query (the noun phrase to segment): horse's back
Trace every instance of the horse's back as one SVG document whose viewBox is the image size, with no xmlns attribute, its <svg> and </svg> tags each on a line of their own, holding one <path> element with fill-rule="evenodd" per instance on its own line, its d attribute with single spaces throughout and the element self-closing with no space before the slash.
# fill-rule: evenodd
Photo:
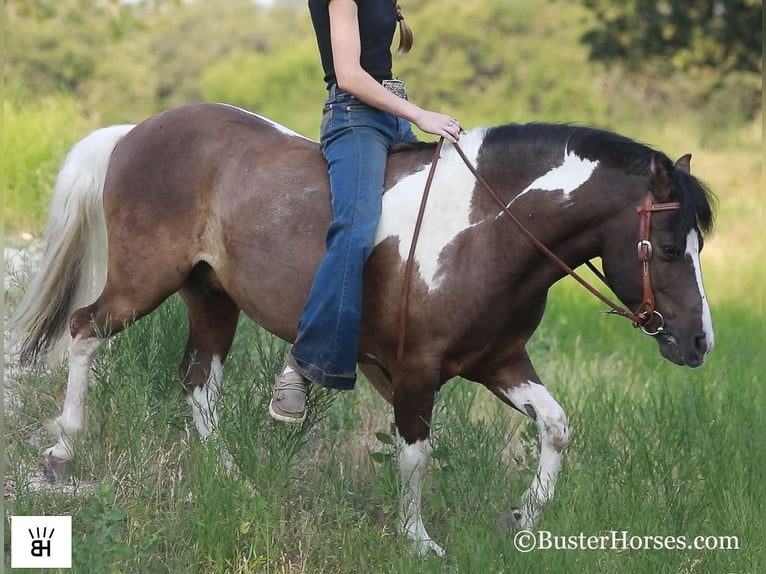
<svg viewBox="0 0 766 574">
<path fill-rule="evenodd" d="M 322 186 L 326 168 L 317 144 L 259 116 L 231 106 L 219 104 L 194 104 L 173 109 L 150 118 L 137 126 L 117 145 L 111 160 L 104 190 L 105 211 L 110 234 L 118 228 L 130 228 L 132 233 L 168 228 L 175 232 L 212 232 L 216 224 L 224 224 L 230 232 L 239 220 L 252 220 L 253 212 L 285 213 L 282 197 L 291 195 L 306 200 L 306 188 L 316 189 Z"/>
<path fill-rule="evenodd" d="M 132 194 L 149 196 L 151 190 L 159 194 L 158 200 L 173 201 L 172 193 L 184 193 L 179 199 L 187 199 L 191 196 L 218 191 L 234 177 L 239 179 L 239 187 L 247 187 L 259 173 L 252 171 L 270 169 L 286 171 L 286 160 L 293 156 L 300 157 L 302 161 L 320 165 L 322 161 L 317 144 L 266 119 L 233 106 L 203 103 L 183 106 L 158 114 L 137 125 L 116 147 L 110 163 L 106 194 Z M 116 179 L 121 185 L 109 185 Z"/>
</svg>

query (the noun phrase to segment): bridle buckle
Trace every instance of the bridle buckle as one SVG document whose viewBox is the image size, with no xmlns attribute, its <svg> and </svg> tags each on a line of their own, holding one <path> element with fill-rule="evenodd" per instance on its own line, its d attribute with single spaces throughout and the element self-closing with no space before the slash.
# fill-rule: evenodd
<svg viewBox="0 0 766 574">
<path fill-rule="evenodd" d="M 653 253 L 653 248 L 652 244 L 649 240 L 643 239 L 645 240 L 640 240 L 637 244 L 637 249 L 638 259 L 643 262 L 651 260 Z"/>
</svg>

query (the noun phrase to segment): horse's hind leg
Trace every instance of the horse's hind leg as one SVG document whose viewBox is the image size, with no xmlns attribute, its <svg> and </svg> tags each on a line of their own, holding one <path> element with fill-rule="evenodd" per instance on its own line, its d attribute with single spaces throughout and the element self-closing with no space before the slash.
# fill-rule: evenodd
<svg viewBox="0 0 766 574">
<path fill-rule="evenodd" d="M 54 420 L 50 428 L 51 432 L 58 435 L 57 443 L 43 452 L 49 461 L 69 461 L 73 455 L 73 444 L 84 428 L 90 365 L 100 344 L 100 338 L 117 334 L 132 322 L 150 313 L 181 285 L 175 269 L 170 273 L 162 274 L 152 267 L 150 262 L 145 262 L 148 268 L 153 270 L 152 280 L 111 270 L 106 286 L 94 304 L 76 310 L 70 317 L 69 324 L 71 338 L 69 348 L 69 369 L 66 393 L 61 415 Z"/>
<path fill-rule="evenodd" d="M 561 464 L 562 453 L 569 441 L 569 429 L 565 412 L 540 381 L 527 356 L 525 356 L 506 371 L 502 372 L 494 383 L 485 385 L 500 399 L 526 415 L 537 423 L 539 435 L 540 453 L 538 468 L 531 485 L 523 495 L 521 509 L 512 509 L 506 520 L 510 526 L 522 528 L 531 528 L 541 512 L 543 506 L 553 498 L 557 479 Z"/>
<path fill-rule="evenodd" d="M 214 431 L 218 424 L 218 403 L 223 384 L 222 375 L 223 364 L 232 344 L 236 329 L 240 309 L 225 292 L 213 290 L 201 274 L 194 272 L 180 291 L 182 297 L 187 306 L 189 315 L 189 334 L 186 349 L 179 370 L 179 376 L 184 383 L 187 391 L 187 400 L 192 410 L 193 418 L 200 437 L 204 440 Z"/>
<path fill-rule="evenodd" d="M 71 460 L 73 453 L 73 441 L 77 439 L 84 427 L 85 417 L 85 409 L 88 387 L 89 370 L 96 351 L 100 345 L 99 339 L 95 336 L 82 336 L 73 334 L 69 349 L 69 368 L 66 393 L 61 415 L 54 419 L 49 426 L 49 432 L 58 438 L 56 443 L 44 451 L 46 458 L 52 463 Z M 56 474 L 55 464 L 49 468 Z M 80 309 L 76 313 L 84 310 Z"/>
</svg>

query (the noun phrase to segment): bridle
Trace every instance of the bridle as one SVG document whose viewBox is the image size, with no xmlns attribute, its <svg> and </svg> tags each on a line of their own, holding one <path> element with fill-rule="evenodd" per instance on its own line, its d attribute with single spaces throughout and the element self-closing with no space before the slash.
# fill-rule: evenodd
<svg viewBox="0 0 766 574">
<path fill-rule="evenodd" d="M 651 283 L 649 264 L 653 255 L 653 248 L 650 238 L 651 213 L 674 210 L 680 209 L 680 203 L 655 203 L 652 191 L 648 190 L 641 205 L 636 208 L 639 218 L 639 230 L 637 248 L 638 258 L 642 265 L 642 281 L 643 293 L 642 302 L 634 313 L 615 303 L 585 280 L 534 236 L 511 212 L 509 208 L 477 171 L 458 144 L 454 142 L 453 146 L 471 172 L 498 205 L 502 211 L 535 246 L 539 249 L 554 263 L 579 283 L 592 294 L 609 307 L 604 313 L 617 315 L 630 319 L 635 327 L 650 336 L 659 335 L 664 329 L 664 318 L 655 308 L 655 300 Z M 407 310 L 415 250 L 429 193 L 444 140 L 442 136 L 438 142 L 426 182 L 405 267 L 400 306 L 397 358 L 401 362 L 404 352 Z M 587 265 L 602 282 L 609 287 L 605 277 L 589 260 Z M 659 326 L 652 330 L 647 326 L 656 316 L 659 321 Z"/>
</svg>

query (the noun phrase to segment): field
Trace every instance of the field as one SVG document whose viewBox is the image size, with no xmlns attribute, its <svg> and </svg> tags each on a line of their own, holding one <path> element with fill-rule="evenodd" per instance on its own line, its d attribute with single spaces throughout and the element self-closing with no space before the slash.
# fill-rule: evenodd
<svg viewBox="0 0 766 574">
<path fill-rule="evenodd" d="M 506 508 L 517 504 L 537 465 L 536 427 L 469 381 L 453 381 L 440 393 L 434 423 L 434 456 L 424 497 L 424 519 L 431 534 L 447 551 L 446 558 L 416 558 L 395 530 L 399 482 L 390 443 L 392 412 L 364 381 L 353 394 L 314 394 L 316 417 L 298 429 L 271 422 L 265 404 L 285 347 L 243 319 L 227 369 L 220 438 L 201 445 L 174 374 L 185 342 L 186 328 L 183 306 L 175 298 L 117 338 L 98 356 L 90 395 L 87 432 L 74 463 L 74 480 L 62 486 L 40 485 L 39 449 L 49 443 L 44 423 L 59 413 L 66 381 L 65 369 L 15 372 L 8 382 L 13 401 L 5 414 L 5 515 L 66 514 L 74 515 L 74 572 L 595 572 L 760 572 L 762 458 L 761 388 L 762 320 L 758 258 L 762 246 L 750 242 L 759 225 L 758 198 L 747 182 L 758 176 L 760 158 L 745 146 L 736 153 L 701 152 L 693 164 L 720 194 L 719 230 L 708 243 L 702 257 L 716 331 L 716 349 L 700 370 L 681 369 L 661 360 L 654 342 L 634 331 L 626 321 L 597 314 L 600 305 L 569 280 L 555 286 L 545 319 L 529 347 L 543 380 L 568 413 L 572 435 L 553 502 L 543 516 L 538 528 L 557 536 L 592 536 L 626 531 L 626 536 L 723 537 L 708 542 L 726 546 L 719 550 L 610 548 L 597 550 L 551 549 L 522 553 L 514 548 L 512 534 L 495 525 Z M 227 473 L 219 463 L 222 444 L 232 453 L 240 473 Z M 17 289 L 10 289 L 4 298 L 9 311 L 18 299 Z"/>
<path fill-rule="evenodd" d="M 352 394 L 314 393 L 313 417 L 299 429 L 272 422 L 265 410 L 272 383 L 286 347 L 243 318 L 226 370 L 221 427 L 216 441 L 200 443 L 175 374 L 187 336 L 183 305 L 175 298 L 104 347 L 96 361 L 88 404 L 87 431 L 74 462 L 73 480 L 61 485 L 46 485 L 40 471 L 40 449 L 50 444 L 45 423 L 59 413 L 67 380 L 64 367 L 20 371 L 7 355 L 4 423 L 5 567 L 9 567 L 9 515 L 65 514 L 74 516 L 73 573 L 368 573 L 457 572 L 762 573 L 763 397 L 763 285 L 761 120 L 705 136 L 702 114 L 680 102 L 663 117 L 634 109 L 635 100 L 607 95 L 632 123 L 619 123 L 621 133 L 655 144 L 674 157 L 693 152 L 692 171 L 710 184 L 719 197 L 718 227 L 706 243 L 702 256 L 717 345 L 703 368 L 686 370 L 663 361 L 654 342 L 631 328 L 627 321 L 598 314 L 599 304 L 570 280 L 554 287 L 546 316 L 528 348 L 539 373 L 568 414 L 572 433 L 553 502 L 547 508 L 537 528 L 558 537 L 611 535 L 612 530 L 629 537 L 708 537 L 722 549 L 559 549 L 519 552 L 509 531 L 497 527 L 498 518 L 519 500 L 538 464 L 536 427 L 469 381 L 452 381 L 439 395 L 434 422 L 434 455 L 424 495 L 424 520 L 432 537 L 446 549 L 446 557 L 418 559 L 395 530 L 399 483 L 391 439 L 392 411 L 364 380 Z M 0 164 L 4 178 L 7 243 L 22 247 L 36 246 L 23 232 L 39 237 L 56 171 L 69 147 L 95 126 L 69 93 L 23 103 L 5 101 L 3 152 Z M 25 280 L 5 291 L 5 319 L 13 312 Z M 221 446 L 232 454 L 240 471 L 231 474 L 221 467 Z M 560 115 L 579 103 L 559 86 Z M 557 62 L 561 69 L 537 66 L 538 74 L 565 75 L 567 62 Z M 571 74 L 565 85 L 591 82 L 590 73 Z M 506 117 L 520 118 L 521 111 L 492 105 Z M 563 51 L 558 43 L 545 42 L 553 60 Z"/>
</svg>

